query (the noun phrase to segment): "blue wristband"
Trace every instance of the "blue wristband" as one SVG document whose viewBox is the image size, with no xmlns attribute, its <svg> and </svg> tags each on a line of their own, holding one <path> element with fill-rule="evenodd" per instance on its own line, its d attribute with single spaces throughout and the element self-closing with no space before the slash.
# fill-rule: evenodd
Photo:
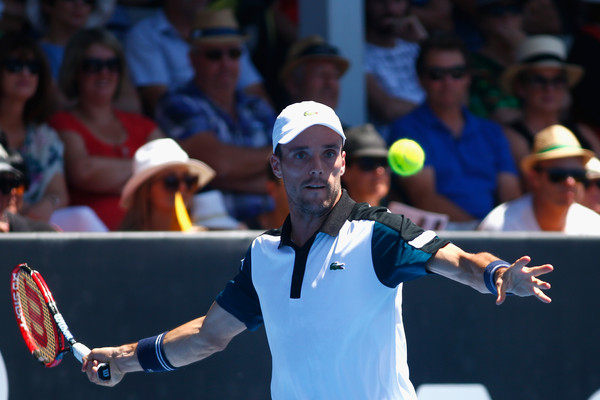
<svg viewBox="0 0 600 400">
<path fill-rule="evenodd" d="M 138 340 L 137 353 L 138 360 L 145 372 L 157 372 L 174 371 L 176 368 L 168 361 L 164 352 L 163 345 L 164 336 L 167 332 L 161 334 L 156 336 Z"/>
<path fill-rule="evenodd" d="M 497 296 L 498 294 L 495 283 L 494 277 L 495 273 L 498 269 L 503 267 L 507 268 L 511 267 L 509 263 L 503 260 L 497 260 L 492 262 L 487 265 L 484 271 L 483 277 L 485 284 L 487 288 L 492 294 Z"/>
</svg>

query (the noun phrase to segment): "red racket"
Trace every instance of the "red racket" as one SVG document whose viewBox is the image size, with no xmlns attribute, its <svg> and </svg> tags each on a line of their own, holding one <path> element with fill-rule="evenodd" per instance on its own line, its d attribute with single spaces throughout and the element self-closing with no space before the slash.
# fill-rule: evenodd
<svg viewBox="0 0 600 400">
<path fill-rule="evenodd" d="M 40 273 L 30 268 L 26 263 L 18 264 L 13 270 L 11 277 L 11 287 L 13 307 L 22 336 L 30 352 L 36 359 L 47 367 L 55 367 L 60 363 L 65 352 L 70 350 L 79 362 L 90 352 L 89 348 L 75 340 L 58 309 L 51 293 Z M 110 366 L 104 363 L 99 366 L 98 375 L 101 380 L 110 380 Z"/>
</svg>

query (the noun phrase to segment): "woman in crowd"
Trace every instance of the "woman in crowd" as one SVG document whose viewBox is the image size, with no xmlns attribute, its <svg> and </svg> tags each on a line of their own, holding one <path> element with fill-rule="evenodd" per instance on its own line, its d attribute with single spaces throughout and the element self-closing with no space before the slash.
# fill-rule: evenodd
<svg viewBox="0 0 600 400">
<path fill-rule="evenodd" d="M 126 70 L 122 49 L 117 39 L 107 31 L 100 29 L 86 29 L 77 33 L 68 44 L 59 77 L 59 84 L 62 92 L 70 99 L 75 101 L 75 106 L 71 110 L 58 112 L 50 118 L 50 123 L 59 133 L 65 145 L 66 170 L 72 204 L 90 205 L 110 230 L 115 230 L 120 224 L 125 212 L 118 206 L 120 194 L 126 181 L 131 177 L 132 171 L 131 160 L 136 150 L 146 142 L 164 136 L 154 122 L 141 115 L 118 110 L 113 103 L 118 96 Z"/>
<path fill-rule="evenodd" d="M 576 122 L 565 113 L 568 106 L 569 89 L 578 83 L 583 73 L 583 69 L 579 66 L 566 63 L 566 47 L 560 39 L 549 35 L 530 36 L 522 42 L 518 49 L 517 55 L 519 62 L 507 69 L 502 78 L 503 85 L 506 91 L 513 93 L 521 99 L 523 114 L 522 118 L 508 125 L 505 130 L 516 164 L 531 151 L 534 135 L 546 127 L 556 124 L 563 125 L 573 132 L 583 147 L 592 150 L 597 154 L 600 150 L 600 142 L 589 128 Z"/>
<path fill-rule="evenodd" d="M 133 174 L 124 187 L 121 197 L 121 205 L 127 212 L 120 228 L 126 231 L 180 231 L 186 228 L 177 215 L 175 204 L 175 195 L 179 192 L 185 205 L 188 216 L 192 214 L 193 198 L 195 192 L 207 184 L 215 175 L 214 170 L 201 161 L 190 159 L 183 149 L 172 139 L 166 138 L 152 141 L 142 146 L 136 151 L 133 163 Z M 194 230 L 202 230 L 202 227 L 193 227 Z"/>
<path fill-rule="evenodd" d="M 20 153 L 27 171 L 28 187 L 24 193 L 22 208 L 17 211 L 33 219 L 48 221 L 55 210 L 68 204 L 69 198 L 63 172 L 63 145 L 55 131 L 45 123 L 50 77 L 49 69 L 42 51 L 33 40 L 18 34 L 6 34 L 0 41 L 0 108 L 0 142 L 7 150 Z"/>
</svg>

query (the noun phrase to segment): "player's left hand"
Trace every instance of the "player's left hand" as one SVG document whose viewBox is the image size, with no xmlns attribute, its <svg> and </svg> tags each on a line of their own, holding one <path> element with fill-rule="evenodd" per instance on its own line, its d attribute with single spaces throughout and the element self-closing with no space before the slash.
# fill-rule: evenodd
<svg viewBox="0 0 600 400">
<path fill-rule="evenodd" d="M 538 276 L 549 273 L 553 270 L 553 266 L 549 264 L 533 267 L 525 267 L 532 259 L 528 256 L 523 256 L 513 263 L 510 268 L 501 268 L 497 271 L 496 286 L 498 296 L 495 303 L 499 305 L 503 303 L 508 292 L 522 297 L 535 295 L 540 301 L 547 303 L 551 303 L 551 298 L 546 295 L 543 291 L 551 288 L 550 284 L 537 278 Z"/>
</svg>

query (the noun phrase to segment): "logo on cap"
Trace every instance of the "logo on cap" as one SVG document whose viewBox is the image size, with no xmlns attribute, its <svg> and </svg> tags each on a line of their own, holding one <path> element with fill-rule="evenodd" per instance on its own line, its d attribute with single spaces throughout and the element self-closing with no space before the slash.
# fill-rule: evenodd
<svg viewBox="0 0 600 400">
<path fill-rule="evenodd" d="M 318 113 L 318 111 L 305 111 L 303 115 L 306 116 L 310 116 L 319 114 Z"/>
</svg>

